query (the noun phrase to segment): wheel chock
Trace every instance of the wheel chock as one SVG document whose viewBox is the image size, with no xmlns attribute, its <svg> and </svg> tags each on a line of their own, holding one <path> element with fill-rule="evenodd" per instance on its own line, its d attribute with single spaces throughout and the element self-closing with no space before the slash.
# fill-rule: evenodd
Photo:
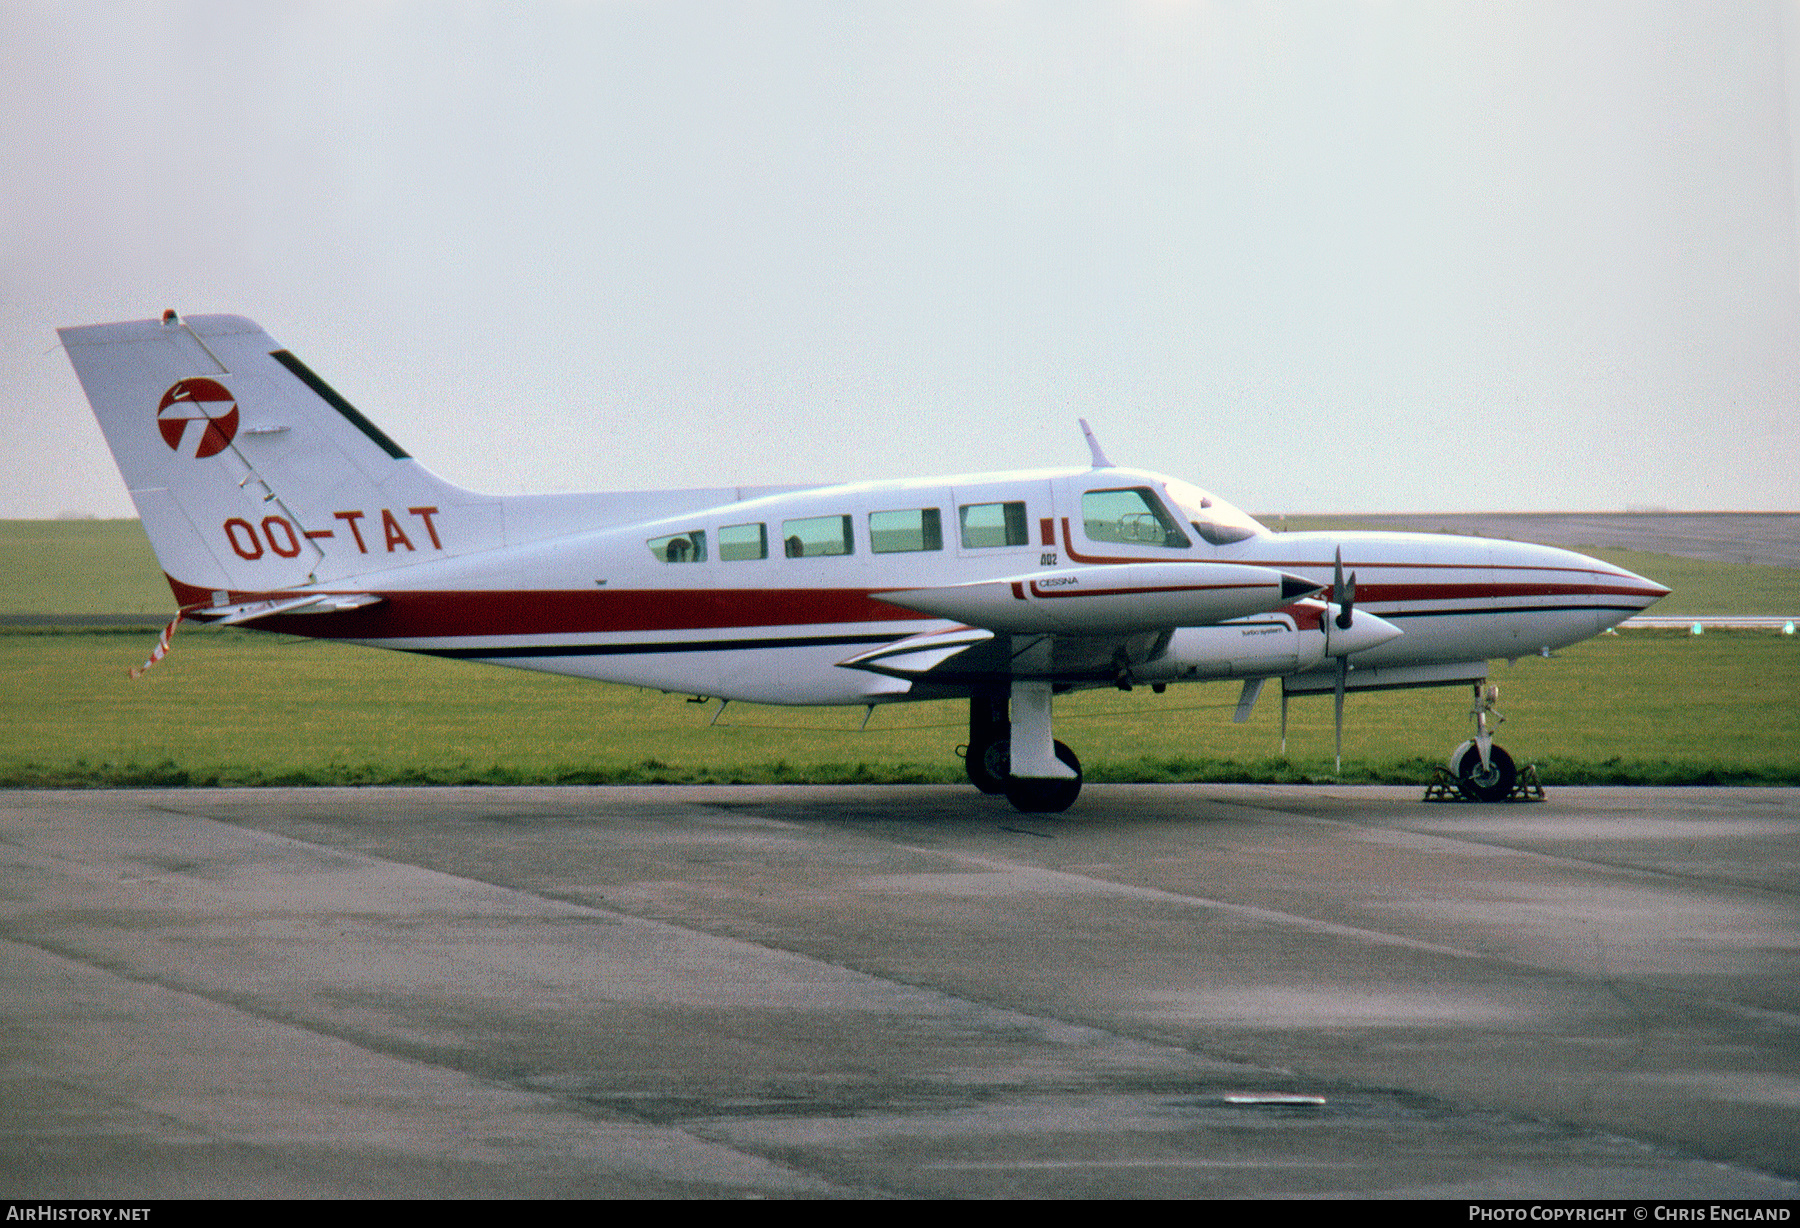
<svg viewBox="0 0 1800 1228">
<path fill-rule="evenodd" d="M 1457 777 L 1442 764 L 1433 766 L 1434 778 L 1425 791 L 1421 802 L 1446 803 L 1466 803 L 1475 801 L 1462 793 Z M 1542 786 L 1535 764 L 1527 764 L 1520 768 L 1514 788 L 1504 801 L 1508 803 L 1529 803 L 1547 801 L 1547 796 Z"/>
</svg>

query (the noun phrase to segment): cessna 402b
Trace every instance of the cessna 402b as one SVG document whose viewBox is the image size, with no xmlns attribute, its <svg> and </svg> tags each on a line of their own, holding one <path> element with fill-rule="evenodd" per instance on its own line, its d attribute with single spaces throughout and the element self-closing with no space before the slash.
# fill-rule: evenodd
<svg viewBox="0 0 1800 1228">
<path fill-rule="evenodd" d="M 1271 533 L 1226 502 L 1177 479 L 1112 465 L 1089 433 L 1092 467 L 796 488 L 732 488 L 503 497 L 464 491 L 430 474 L 303 363 L 246 318 L 166 314 L 160 319 L 59 330 L 185 618 L 759 703 L 857 706 L 951 697 L 969 700 L 968 777 L 1027 811 L 1065 810 L 1081 788 L 1079 759 L 1052 735 L 1052 696 L 1072 689 L 1242 679 L 1241 720 L 1270 677 L 1289 695 L 1335 693 L 1340 744 L 1345 690 L 1480 683 L 1490 658 L 1540 654 L 1593 636 L 1654 602 L 1668 591 L 1647 579 L 1570 551 L 1505 541 L 1394 533 Z M 1495 799 L 1512 791 L 1514 765 L 1484 732 L 1452 756 L 1465 793 Z"/>
</svg>

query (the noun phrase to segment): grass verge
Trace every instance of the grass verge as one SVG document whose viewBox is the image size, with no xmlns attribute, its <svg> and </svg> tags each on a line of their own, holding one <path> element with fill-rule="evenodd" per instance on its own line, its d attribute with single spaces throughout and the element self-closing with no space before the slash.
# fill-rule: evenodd
<svg viewBox="0 0 1800 1228">
<path fill-rule="evenodd" d="M 233 630 L 183 630 L 169 659 L 136 683 L 125 676 L 154 643 L 154 631 L 0 634 L 0 785 L 18 787 L 443 784 L 841 783 L 956 783 L 964 778 L 955 750 L 967 734 L 962 703 L 892 705 L 878 709 L 864 731 L 861 709 L 793 709 L 731 704 L 711 727 L 715 707 L 652 691 Z M 1498 737 L 1520 763 L 1536 762 L 1546 784 L 1800 784 L 1800 725 L 1793 699 L 1800 681 L 1800 639 L 1769 632 L 1643 632 L 1596 639 L 1544 660 L 1494 665 L 1506 722 Z M 1272 687 L 1245 726 L 1231 724 L 1236 685 L 1206 684 L 1152 692 L 1087 691 L 1057 701 L 1057 735 L 1078 750 L 1090 781 L 1345 782 L 1419 784 L 1469 731 L 1469 694 L 1461 688 L 1351 695 L 1348 705 L 1343 773 L 1333 772 L 1330 697 L 1294 701 L 1290 707 L 1287 755 L 1280 754 L 1279 695 Z"/>
</svg>

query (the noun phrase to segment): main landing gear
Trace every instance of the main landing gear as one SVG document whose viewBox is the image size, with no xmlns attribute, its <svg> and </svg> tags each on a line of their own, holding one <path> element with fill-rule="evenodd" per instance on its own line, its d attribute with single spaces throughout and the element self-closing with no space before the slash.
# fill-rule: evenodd
<svg viewBox="0 0 1800 1228">
<path fill-rule="evenodd" d="M 1015 727 L 1009 713 L 1008 695 L 975 695 L 970 702 L 970 733 L 964 756 L 969 781 L 986 794 L 1003 793 L 1016 809 L 1029 813 L 1060 813 L 1074 803 L 1082 786 L 1082 770 L 1078 756 L 1066 744 L 1049 738 L 1049 686 L 1042 684 L 1014 684 L 1012 706 L 1021 715 L 1017 737 L 1032 744 L 1020 757 L 1032 766 L 1033 775 L 1013 775 Z M 1050 760 L 1035 743 L 1047 741 L 1055 759 Z M 1032 750 L 1038 752 L 1034 761 L 1026 759 Z"/>
</svg>

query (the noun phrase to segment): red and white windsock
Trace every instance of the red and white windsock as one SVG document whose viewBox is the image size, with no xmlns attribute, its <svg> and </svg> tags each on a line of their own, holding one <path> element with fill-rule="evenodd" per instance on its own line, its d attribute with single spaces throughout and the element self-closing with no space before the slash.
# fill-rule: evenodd
<svg viewBox="0 0 1800 1228">
<path fill-rule="evenodd" d="M 184 613 L 178 613 L 174 620 L 164 628 L 153 651 L 142 666 L 130 669 L 128 673 L 132 680 L 138 679 L 168 653 L 173 635 L 177 627 L 184 617 Z"/>
</svg>

